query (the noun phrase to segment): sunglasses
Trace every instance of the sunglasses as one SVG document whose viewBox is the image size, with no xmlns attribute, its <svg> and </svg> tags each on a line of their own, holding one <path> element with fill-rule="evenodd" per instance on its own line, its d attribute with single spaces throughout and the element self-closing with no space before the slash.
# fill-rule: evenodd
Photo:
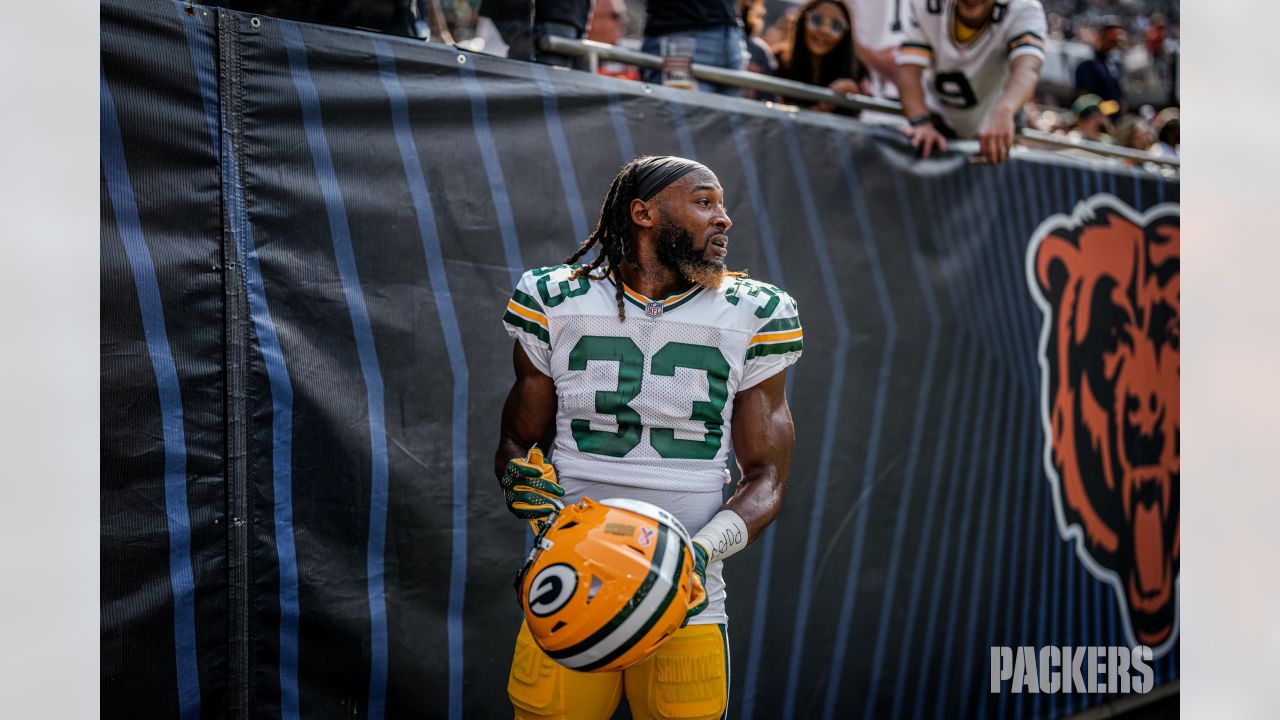
<svg viewBox="0 0 1280 720">
<path fill-rule="evenodd" d="M 839 35 L 843 35 L 848 28 L 848 24 L 839 18 L 829 17 L 815 12 L 808 15 L 806 23 L 810 29 L 819 30 L 825 29 L 834 34 Z"/>
</svg>

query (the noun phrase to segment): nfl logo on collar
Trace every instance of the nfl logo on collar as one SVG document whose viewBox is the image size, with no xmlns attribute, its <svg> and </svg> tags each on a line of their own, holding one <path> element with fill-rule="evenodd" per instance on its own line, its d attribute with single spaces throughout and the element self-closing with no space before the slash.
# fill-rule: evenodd
<svg viewBox="0 0 1280 720">
<path fill-rule="evenodd" d="M 645 305 L 645 311 L 648 316 L 652 318 L 656 318 L 661 316 L 663 312 L 663 305 L 658 301 L 651 301 Z"/>
</svg>

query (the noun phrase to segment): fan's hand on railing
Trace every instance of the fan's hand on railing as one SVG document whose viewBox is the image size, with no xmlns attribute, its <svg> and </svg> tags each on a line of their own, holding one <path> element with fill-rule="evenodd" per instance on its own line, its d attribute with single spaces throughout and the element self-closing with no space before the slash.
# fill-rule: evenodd
<svg viewBox="0 0 1280 720">
<path fill-rule="evenodd" d="M 979 129 L 980 154 L 992 164 L 1000 164 L 1009 157 L 1010 150 L 1014 142 L 1015 132 L 1013 113 L 998 105 L 990 113 Z"/>
<path fill-rule="evenodd" d="M 903 134 L 910 140 L 912 147 L 916 148 L 921 158 L 928 158 L 935 148 L 940 152 L 945 152 L 947 148 L 947 140 L 931 122 L 925 122 L 919 125 L 909 125 L 902 128 Z"/>
</svg>

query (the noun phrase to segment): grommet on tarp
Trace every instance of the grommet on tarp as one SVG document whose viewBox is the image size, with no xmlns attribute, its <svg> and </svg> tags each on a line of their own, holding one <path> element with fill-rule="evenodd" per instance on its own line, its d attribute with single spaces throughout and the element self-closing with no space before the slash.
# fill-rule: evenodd
<svg viewBox="0 0 1280 720">
<path fill-rule="evenodd" d="M 250 21 L 250 26 L 256 29 L 261 27 L 262 23 L 261 19 L 257 17 L 253 17 Z"/>
<path fill-rule="evenodd" d="M 465 64 L 467 60 L 465 55 L 460 53 L 457 57 L 457 61 L 460 65 Z"/>
</svg>

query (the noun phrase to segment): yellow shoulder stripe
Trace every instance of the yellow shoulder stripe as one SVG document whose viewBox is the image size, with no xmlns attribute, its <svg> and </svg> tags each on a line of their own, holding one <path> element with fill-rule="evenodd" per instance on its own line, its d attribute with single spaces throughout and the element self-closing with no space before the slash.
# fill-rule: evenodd
<svg viewBox="0 0 1280 720">
<path fill-rule="evenodd" d="M 802 338 L 802 329 L 797 329 L 788 331 L 765 333 L 761 333 L 753 336 L 748 345 L 753 345 L 761 343 L 771 343 L 797 340 Z"/>
<path fill-rule="evenodd" d="M 507 308 L 510 312 L 537 323 L 545 329 L 548 325 L 545 315 L 526 308 L 513 300 L 509 300 Z"/>
</svg>

